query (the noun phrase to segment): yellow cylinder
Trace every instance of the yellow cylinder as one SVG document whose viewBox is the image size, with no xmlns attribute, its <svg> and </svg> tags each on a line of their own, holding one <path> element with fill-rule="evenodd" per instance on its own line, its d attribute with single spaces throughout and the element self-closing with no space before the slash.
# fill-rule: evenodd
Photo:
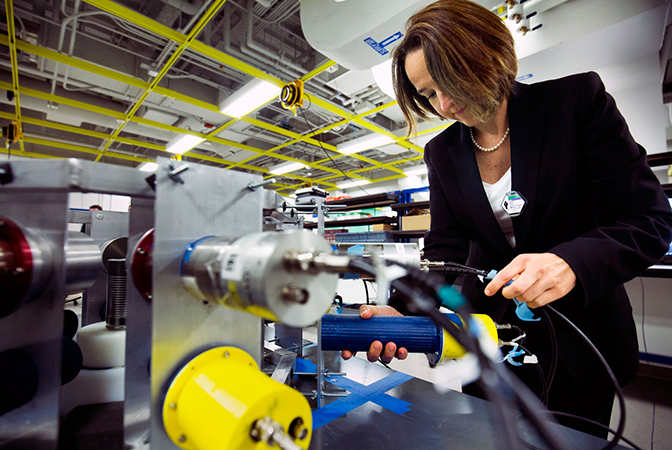
<svg viewBox="0 0 672 450">
<path fill-rule="evenodd" d="M 269 418 L 281 425 L 284 432 L 292 436 L 295 444 L 304 449 L 308 449 L 312 432 L 312 414 L 309 404 L 302 394 L 286 385 L 275 381 L 259 370 L 257 363 L 247 352 L 234 347 L 218 347 L 200 354 L 182 368 L 170 385 L 163 406 L 163 421 L 167 434 L 176 445 L 184 449 L 203 450 L 226 449 L 233 450 L 270 448 L 266 443 L 255 440 L 250 433 L 256 421 Z"/>
<path fill-rule="evenodd" d="M 457 359 L 466 355 L 466 350 L 445 330 L 443 330 L 443 346 L 439 362 L 445 359 Z M 493 320 L 489 316 L 482 314 L 475 314 L 471 316 L 474 320 L 473 323 L 480 328 L 481 333 L 488 335 L 498 344 L 498 335 L 496 326 Z M 456 324 L 456 328 L 462 328 Z"/>
</svg>

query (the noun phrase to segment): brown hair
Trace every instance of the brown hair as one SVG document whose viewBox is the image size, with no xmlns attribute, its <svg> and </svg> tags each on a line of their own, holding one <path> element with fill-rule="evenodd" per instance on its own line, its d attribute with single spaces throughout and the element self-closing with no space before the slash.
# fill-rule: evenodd
<svg viewBox="0 0 672 450">
<path fill-rule="evenodd" d="M 502 103 L 510 95 L 517 71 L 517 62 L 512 35 L 501 19 L 486 8 L 466 0 L 439 0 L 416 13 L 408 20 L 406 35 L 394 51 L 392 67 L 395 93 L 400 107 L 407 121 L 409 136 L 417 130 L 417 121 L 413 113 L 424 119 L 439 115 L 426 98 L 417 93 L 406 74 L 405 65 L 407 55 L 418 49 L 423 49 L 428 72 L 442 92 L 467 109 L 476 120 L 485 122 L 494 116 Z"/>
</svg>

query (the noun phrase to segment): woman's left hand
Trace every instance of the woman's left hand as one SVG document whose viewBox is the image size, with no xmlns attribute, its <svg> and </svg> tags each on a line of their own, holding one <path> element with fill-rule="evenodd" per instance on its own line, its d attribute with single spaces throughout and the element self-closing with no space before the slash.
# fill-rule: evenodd
<svg viewBox="0 0 672 450">
<path fill-rule="evenodd" d="M 576 286 L 576 275 L 567 263 L 557 255 L 550 253 L 542 254 L 522 254 L 513 259 L 507 266 L 500 270 L 490 283 L 485 287 L 485 295 L 492 296 L 502 288 L 502 295 L 506 298 L 513 298 L 526 303 L 531 308 L 540 307 L 563 297 Z M 509 280 L 515 280 L 510 285 L 503 287 Z"/>
</svg>

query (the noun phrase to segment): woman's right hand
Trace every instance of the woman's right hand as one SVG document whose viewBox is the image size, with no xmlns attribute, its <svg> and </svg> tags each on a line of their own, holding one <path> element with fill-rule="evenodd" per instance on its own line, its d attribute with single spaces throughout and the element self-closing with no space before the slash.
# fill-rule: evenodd
<svg viewBox="0 0 672 450">
<path fill-rule="evenodd" d="M 367 358 L 370 362 L 374 362 L 381 358 L 383 362 L 388 363 L 396 356 L 400 360 L 404 360 L 408 355 L 408 351 L 404 348 L 397 348 L 396 344 L 392 342 L 388 342 L 384 349 L 381 341 L 373 341 L 367 353 Z M 362 305 L 360 308 L 360 316 L 364 319 L 368 319 L 374 315 L 403 316 L 397 310 L 390 306 L 384 306 Z M 342 358 L 347 360 L 354 356 L 357 352 L 352 352 L 348 350 L 341 351 Z"/>
</svg>

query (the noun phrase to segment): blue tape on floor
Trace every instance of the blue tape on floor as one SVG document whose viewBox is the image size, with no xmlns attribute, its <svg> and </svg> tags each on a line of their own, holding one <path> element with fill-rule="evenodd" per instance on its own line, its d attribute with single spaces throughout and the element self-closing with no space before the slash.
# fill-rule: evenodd
<svg viewBox="0 0 672 450">
<path fill-rule="evenodd" d="M 301 358 L 297 358 L 296 361 L 296 367 L 295 371 L 298 372 L 312 372 L 317 373 L 317 366 L 309 360 L 308 360 Z"/>
<path fill-rule="evenodd" d="M 386 394 L 386 392 L 402 384 L 414 377 L 400 372 L 396 372 L 370 385 L 366 386 L 344 377 L 336 377 L 325 380 L 350 392 L 348 396 L 334 401 L 317 410 L 313 411 L 313 430 L 317 429 L 340 417 L 362 405 L 370 401 L 397 414 L 401 415 L 410 409 L 410 403 L 404 401 Z"/>
</svg>

